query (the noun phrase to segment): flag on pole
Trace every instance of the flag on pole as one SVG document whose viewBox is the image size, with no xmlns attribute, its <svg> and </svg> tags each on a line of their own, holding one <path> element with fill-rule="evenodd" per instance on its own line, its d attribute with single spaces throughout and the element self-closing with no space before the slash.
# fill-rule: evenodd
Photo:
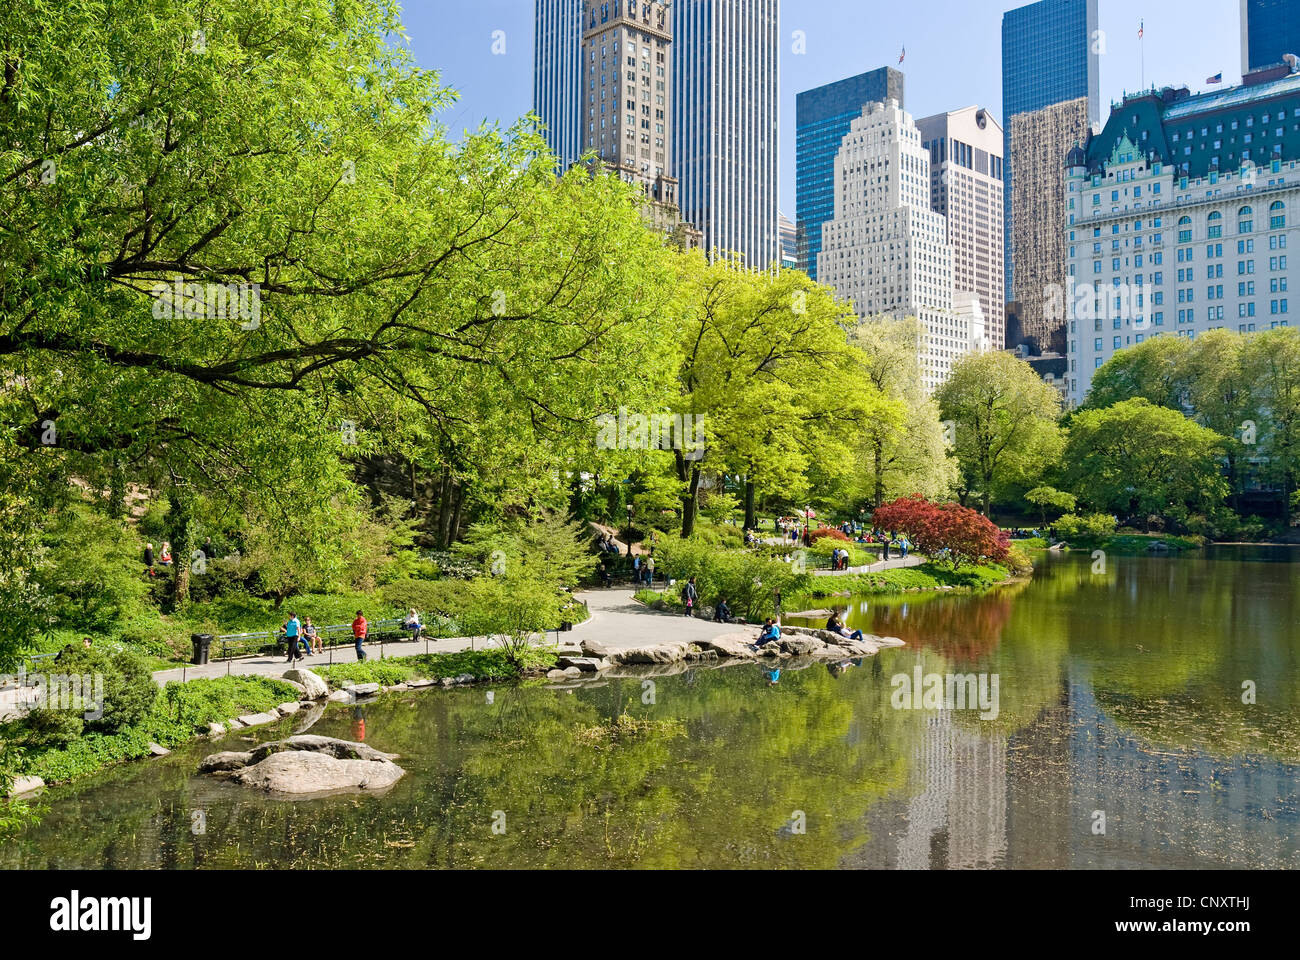
<svg viewBox="0 0 1300 960">
<path fill-rule="evenodd" d="M 904 45 L 900 54 L 898 62 L 901 65 L 904 61 L 906 54 L 906 50 Z"/>
<path fill-rule="evenodd" d="M 1221 72 L 1217 74 L 1206 79 L 1206 84 L 1218 84 L 1222 82 L 1223 77 L 1223 73 Z"/>
<path fill-rule="evenodd" d="M 1141 40 L 1144 35 L 1144 20 L 1140 22 L 1140 26 L 1138 34 L 1138 39 Z"/>
</svg>

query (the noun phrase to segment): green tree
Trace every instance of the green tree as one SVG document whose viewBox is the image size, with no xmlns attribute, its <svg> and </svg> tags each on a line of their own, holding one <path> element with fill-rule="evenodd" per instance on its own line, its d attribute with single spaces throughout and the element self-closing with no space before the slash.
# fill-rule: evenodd
<svg viewBox="0 0 1300 960">
<path fill-rule="evenodd" d="M 1082 410 L 1072 419 L 1066 451 L 1066 475 L 1081 501 L 1095 508 L 1148 518 L 1159 515 L 1182 521 L 1190 510 L 1203 510 L 1221 501 L 1228 491 L 1219 466 L 1223 443 L 1221 436 L 1178 413 L 1140 398 L 1121 402 L 1103 410 Z"/>
<path fill-rule="evenodd" d="M 970 355 L 958 361 L 937 394 L 942 418 L 952 424 L 954 448 L 961 467 L 964 495 L 977 495 L 987 516 L 996 497 L 1013 484 L 1033 484 L 1060 456 L 1062 441 L 1058 420 L 1060 412 L 1060 394 L 1041 380 L 1029 364 L 1005 352 Z"/>
<path fill-rule="evenodd" d="M 1047 527 L 1047 512 L 1050 508 L 1060 514 L 1071 513 L 1075 508 L 1078 499 L 1073 495 L 1067 492 L 1060 491 L 1050 486 L 1039 486 L 1028 491 L 1025 496 L 1026 501 L 1039 508 L 1043 528 Z"/>
</svg>

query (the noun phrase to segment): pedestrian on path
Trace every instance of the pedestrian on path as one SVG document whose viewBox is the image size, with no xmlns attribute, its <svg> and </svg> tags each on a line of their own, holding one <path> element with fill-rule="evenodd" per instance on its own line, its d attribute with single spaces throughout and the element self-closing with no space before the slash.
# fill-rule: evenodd
<svg viewBox="0 0 1300 960">
<path fill-rule="evenodd" d="M 291 613 L 289 619 L 286 623 L 284 628 L 287 650 L 287 662 L 291 663 L 302 658 L 297 650 L 302 627 L 296 613 Z M 310 647 L 304 642 L 309 656 L 311 652 Z"/>
<path fill-rule="evenodd" d="M 357 658 L 358 662 L 366 661 L 367 656 L 363 648 L 368 632 L 368 623 L 364 617 L 362 611 L 359 609 L 356 613 L 356 618 L 352 624 L 352 630 L 354 635 Z"/>
<path fill-rule="evenodd" d="M 686 616 L 691 618 L 694 614 L 694 608 L 698 598 L 698 591 L 694 577 L 690 577 L 683 589 L 682 596 L 685 603 Z"/>
</svg>

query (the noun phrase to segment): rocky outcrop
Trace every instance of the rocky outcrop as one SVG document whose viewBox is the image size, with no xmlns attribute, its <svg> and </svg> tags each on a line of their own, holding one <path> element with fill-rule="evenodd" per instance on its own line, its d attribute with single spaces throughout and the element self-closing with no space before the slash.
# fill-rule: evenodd
<svg viewBox="0 0 1300 960">
<path fill-rule="evenodd" d="M 312 700 L 319 700 L 328 697 L 330 692 L 328 685 L 323 679 L 308 669 L 290 669 L 282 675 L 283 679 L 302 686 L 304 691 L 304 698 Z"/>
<path fill-rule="evenodd" d="M 734 633 L 707 640 L 688 642 L 683 641 L 621 649 L 589 641 L 583 643 L 590 658 L 599 657 L 611 665 L 658 665 L 693 662 L 710 659 L 755 660 L 765 658 L 796 658 L 831 659 L 871 656 L 888 647 L 902 646 L 903 642 L 896 638 L 869 636 L 857 641 L 819 629 L 796 627 L 783 627 L 780 641 L 760 647 L 756 647 L 756 634 L 752 631 Z"/>
<path fill-rule="evenodd" d="M 15 797 L 33 792 L 44 788 L 46 784 L 42 777 L 36 776 L 20 776 L 14 778 L 11 789 L 8 795 L 11 797 Z"/>
<path fill-rule="evenodd" d="M 223 752 L 206 757 L 200 764 L 200 772 L 224 776 L 243 785 L 273 793 L 301 797 L 322 795 L 347 791 L 375 792 L 388 789 L 406 772 L 393 761 L 396 756 L 380 752 L 365 744 L 312 735 L 300 735 L 260 745 L 247 752 Z"/>
</svg>

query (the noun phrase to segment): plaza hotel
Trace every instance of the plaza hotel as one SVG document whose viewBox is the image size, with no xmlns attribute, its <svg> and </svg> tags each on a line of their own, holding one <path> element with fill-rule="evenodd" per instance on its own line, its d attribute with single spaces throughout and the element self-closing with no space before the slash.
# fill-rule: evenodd
<svg viewBox="0 0 1300 960">
<path fill-rule="evenodd" d="M 1154 336 L 1194 337 L 1215 328 L 1251 333 L 1300 320 L 1291 307 L 1290 282 L 1296 275 L 1300 186 L 1300 74 L 1293 62 L 1249 72 L 1240 86 L 1193 96 L 1184 86 L 1129 96 L 1114 107 L 1104 129 L 1069 151 L 1065 164 L 1067 208 L 1067 292 L 1046 302 L 1064 306 L 1068 346 L 1067 397 L 1074 406 L 1085 400 L 1095 371 L 1118 352 Z"/>
</svg>

